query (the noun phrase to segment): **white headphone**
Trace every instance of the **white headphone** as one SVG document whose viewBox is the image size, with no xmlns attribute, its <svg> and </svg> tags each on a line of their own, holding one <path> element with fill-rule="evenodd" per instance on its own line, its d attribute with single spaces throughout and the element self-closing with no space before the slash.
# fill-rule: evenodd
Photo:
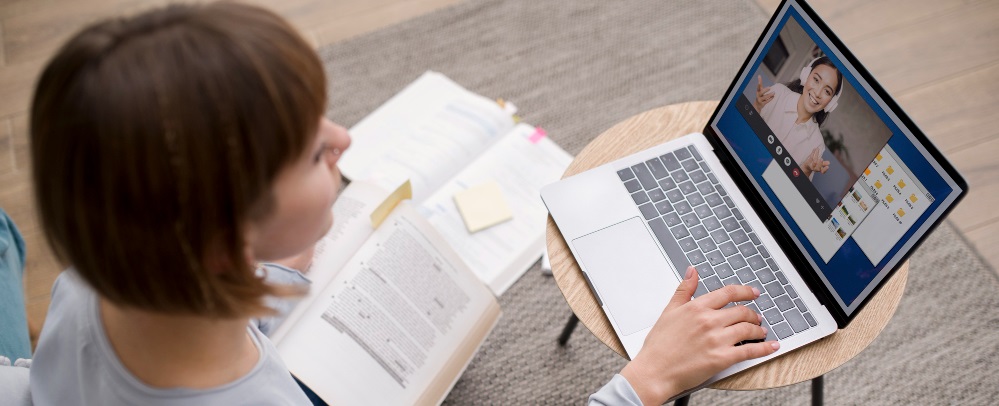
<svg viewBox="0 0 999 406">
<path fill-rule="evenodd" d="M 813 67 L 812 65 L 823 57 L 817 57 L 803 67 L 800 73 L 799 79 L 802 86 L 804 86 Z M 837 107 L 839 98 L 843 88 L 844 87 L 842 83 L 840 83 L 839 88 L 837 92 L 826 106 L 823 111 L 830 113 Z"/>
</svg>

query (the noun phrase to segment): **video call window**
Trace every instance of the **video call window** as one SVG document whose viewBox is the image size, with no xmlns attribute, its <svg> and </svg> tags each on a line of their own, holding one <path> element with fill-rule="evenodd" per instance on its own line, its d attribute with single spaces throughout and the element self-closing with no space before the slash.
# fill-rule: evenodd
<svg viewBox="0 0 999 406">
<path fill-rule="evenodd" d="M 745 99 L 765 125 L 767 134 L 758 134 L 802 195 L 812 206 L 819 221 L 826 221 L 875 157 L 887 143 L 892 133 L 876 113 L 843 75 L 841 68 L 823 54 L 821 50 L 795 20 L 789 19 L 743 92 Z M 777 65 L 767 61 L 783 61 Z"/>
</svg>

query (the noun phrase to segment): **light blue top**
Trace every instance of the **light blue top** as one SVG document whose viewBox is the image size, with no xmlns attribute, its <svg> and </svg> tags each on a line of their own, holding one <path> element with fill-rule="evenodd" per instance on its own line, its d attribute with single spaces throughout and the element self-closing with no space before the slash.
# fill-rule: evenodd
<svg viewBox="0 0 999 406">
<path fill-rule="evenodd" d="M 306 405 L 310 403 L 287 369 L 267 336 L 294 305 L 294 301 L 272 300 L 269 304 L 280 312 L 278 317 L 252 321 L 247 329 L 260 352 L 259 363 L 242 378 L 216 388 L 200 390 L 182 388 L 160 389 L 144 384 L 123 366 L 108 341 L 98 308 L 98 296 L 71 268 L 60 275 L 53 286 L 51 304 L 30 371 L 30 388 L 34 405 L 106 405 L 115 404 L 172 405 L 208 404 L 231 405 Z M 618 374 L 589 399 L 589 405 L 641 405 L 640 399 L 624 377 Z M 312 282 L 298 272 L 278 265 L 266 264 L 265 271 L 268 282 L 284 284 L 308 284 Z"/>
<path fill-rule="evenodd" d="M 610 381 L 597 392 L 590 396 L 588 402 L 588 406 L 642 406 L 643 404 L 637 394 L 627 380 L 621 374 L 615 374 Z"/>
<path fill-rule="evenodd" d="M 31 397 L 35 405 L 189 405 L 193 404 L 242 405 L 301 405 L 310 403 L 281 360 L 274 346 L 253 322 L 246 327 L 260 353 L 259 361 L 249 373 L 233 382 L 215 388 L 200 390 L 181 388 L 160 389 L 146 385 L 128 371 L 114 352 L 103 328 L 98 306 L 98 296 L 72 269 L 59 275 L 52 289 L 52 300 L 30 372 Z"/>
</svg>

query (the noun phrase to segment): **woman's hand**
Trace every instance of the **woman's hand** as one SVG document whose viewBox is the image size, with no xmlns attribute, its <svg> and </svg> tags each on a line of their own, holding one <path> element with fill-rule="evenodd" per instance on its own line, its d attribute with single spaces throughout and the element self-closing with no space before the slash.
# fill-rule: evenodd
<svg viewBox="0 0 999 406">
<path fill-rule="evenodd" d="M 761 112 L 763 107 L 768 103 L 773 100 L 775 95 L 773 91 L 768 87 L 762 87 L 762 77 L 758 75 L 758 85 L 756 91 L 756 98 L 753 103 L 754 108 L 759 112 Z"/>
<path fill-rule="evenodd" d="M 821 147 L 816 147 L 800 165 L 805 176 L 810 178 L 813 173 L 818 172 L 823 174 L 827 172 L 831 162 L 823 160 L 820 151 Z"/>
<path fill-rule="evenodd" d="M 772 354 L 780 347 L 777 341 L 734 345 L 739 342 L 765 338 L 766 330 L 759 325 L 763 317 L 742 305 L 724 308 L 729 302 L 748 301 L 759 297 L 760 292 L 753 287 L 731 285 L 691 300 L 698 283 L 697 271 L 689 266 L 686 276 L 660 317 L 647 336 L 641 351 L 621 372 L 646 405 L 658 405 L 688 389 L 695 387 L 726 368 L 739 362 Z"/>
</svg>

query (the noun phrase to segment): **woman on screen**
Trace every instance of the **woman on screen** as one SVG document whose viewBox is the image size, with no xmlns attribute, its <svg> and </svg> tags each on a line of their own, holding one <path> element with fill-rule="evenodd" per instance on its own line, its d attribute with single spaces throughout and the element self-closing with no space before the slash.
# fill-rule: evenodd
<svg viewBox="0 0 999 406">
<path fill-rule="evenodd" d="M 825 146 L 819 127 L 836 107 L 842 87 L 842 74 L 828 57 L 823 56 L 813 60 L 802 69 L 799 79 L 785 85 L 779 83 L 769 87 L 763 87 L 762 78 L 758 77 L 756 96 L 753 105 L 787 151 L 801 168 L 804 174 L 810 178 L 815 172 L 824 173 L 828 170 L 830 162 L 822 159 Z"/>
</svg>

